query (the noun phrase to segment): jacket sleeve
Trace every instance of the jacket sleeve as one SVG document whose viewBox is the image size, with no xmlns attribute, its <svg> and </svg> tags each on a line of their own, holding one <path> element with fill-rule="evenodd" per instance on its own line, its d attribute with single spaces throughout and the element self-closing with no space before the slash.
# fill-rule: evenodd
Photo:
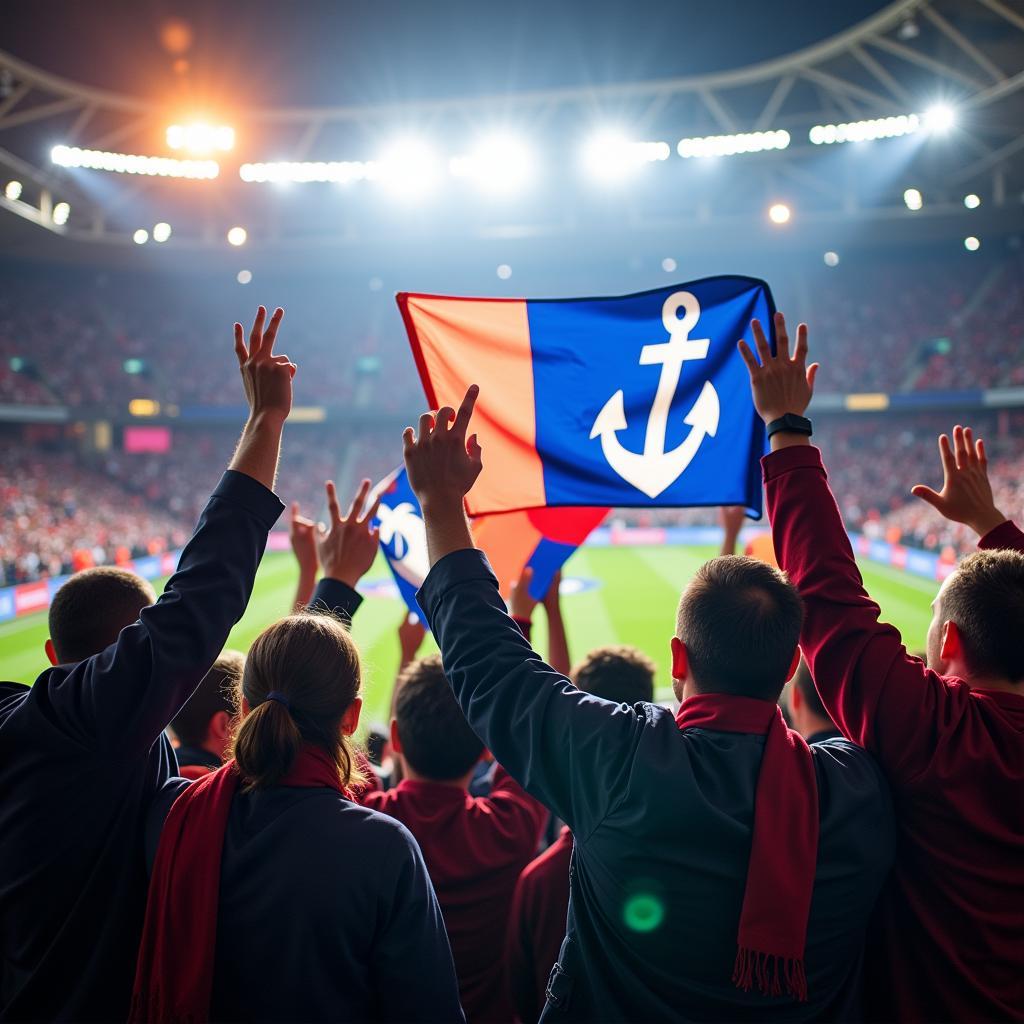
<svg viewBox="0 0 1024 1024">
<path fill-rule="evenodd" d="M 372 967 L 374 987 L 377 993 L 380 1020 L 398 1022 L 462 1022 L 465 1018 L 461 1007 L 457 979 L 447 934 L 439 905 L 418 845 L 405 827 L 395 823 L 405 840 L 400 853 L 394 885 L 390 887 L 379 919 Z"/>
<path fill-rule="evenodd" d="M 339 580 L 323 576 L 317 584 L 309 605 L 312 611 L 327 612 L 340 618 L 345 624 L 350 625 L 355 613 L 364 599 L 356 590 Z"/>
<path fill-rule="evenodd" d="M 585 839 L 625 793 L 628 775 L 645 720 L 636 710 L 583 693 L 539 658 L 505 609 L 496 580 L 483 554 L 473 548 L 450 553 L 433 567 L 417 597 L 439 645 L 446 675 L 471 726 L 510 775 Z"/>
<path fill-rule="evenodd" d="M 777 557 L 804 600 L 806 612 L 801 645 L 823 704 L 846 737 L 874 753 L 892 783 L 908 783 L 945 758 L 951 737 L 967 709 L 967 686 L 943 679 L 907 653 L 897 629 L 879 621 L 880 608 L 866 593 L 838 507 L 829 487 L 818 448 L 797 445 L 763 457 L 767 505 Z"/>
<path fill-rule="evenodd" d="M 45 690 L 36 696 L 48 705 L 42 710 L 67 734 L 85 746 L 99 747 L 116 759 L 128 759 L 148 750 L 197 686 L 223 648 L 230 631 L 245 611 L 269 531 L 284 507 L 277 497 L 256 480 L 236 471 L 226 471 L 201 514 L 198 524 L 159 600 L 141 611 L 138 621 L 122 630 L 116 642 L 100 653 L 73 666 L 64 666 L 50 673 Z"/>
<path fill-rule="evenodd" d="M 1024 533 L 1013 522 L 1008 520 L 991 530 L 978 541 L 978 548 L 985 550 L 997 549 L 1024 551 Z"/>
</svg>

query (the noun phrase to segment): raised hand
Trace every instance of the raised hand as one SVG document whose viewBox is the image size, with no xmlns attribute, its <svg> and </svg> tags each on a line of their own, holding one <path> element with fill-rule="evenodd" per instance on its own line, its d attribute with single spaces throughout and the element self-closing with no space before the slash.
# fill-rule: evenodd
<svg viewBox="0 0 1024 1024">
<path fill-rule="evenodd" d="M 415 614 L 407 613 L 403 618 L 398 628 L 401 656 L 400 667 L 404 667 L 415 659 L 426 636 L 426 628 Z"/>
<path fill-rule="evenodd" d="M 751 326 L 760 362 L 754 355 L 744 339 L 739 341 L 738 348 L 750 374 L 753 399 L 756 410 L 766 424 L 788 413 L 802 415 L 810 403 L 818 367 L 817 363 L 806 365 L 808 351 L 807 328 L 805 324 L 798 325 L 796 347 L 791 357 L 789 339 L 783 314 L 777 311 L 774 319 L 776 332 L 777 350 L 773 356 L 761 324 L 756 318 L 752 321 Z"/>
<path fill-rule="evenodd" d="M 457 413 L 450 407 L 444 407 L 435 414 L 427 413 L 420 417 L 418 435 L 410 426 L 403 434 L 405 463 L 410 484 L 426 516 L 431 508 L 462 509 L 463 500 L 482 470 L 482 454 L 476 433 L 467 438 L 467 431 L 479 390 L 476 385 L 471 385 Z"/>
<path fill-rule="evenodd" d="M 531 596 L 529 591 L 533 575 L 533 569 L 527 565 L 522 571 L 519 578 L 511 586 L 509 596 L 509 612 L 513 618 L 523 621 L 531 621 L 533 612 L 538 602 Z"/>
<path fill-rule="evenodd" d="M 260 306 L 250 333 L 248 348 L 245 343 L 243 327 L 240 323 L 234 323 L 234 345 L 252 418 L 269 417 L 284 421 L 290 412 L 292 400 L 292 381 L 297 367 L 284 354 L 275 355 L 273 349 L 279 327 L 284 314 L 283 308 L 278 307 L 266 325 L 266 307 Z"/>
<path fill-rule="evenodd" d="M 983 439 L 975 440 L 971 429 L 958 425 L 954 427 L 952 447 L 946 433 L 939 436 L 938 443 L 944 478 L 942 490 L 938 492 L 927 486 L 920 484 L 913 487 L 911 493 L 931 505 L 948 520 L 965 524 L 982 536 L 1005 521 L 1007 517 L 996 507 L 987 471 L 988 462 Z"/>
<path fill-rule="evenodd" d="M 304 573 L 309 572 L 315 575 L 318 565 L 315 530 L 316 526 L 313 521 L 300 515 L 300 506 L 298 502 L 292 502 L 290 509 L 289 536 L 292 549 L 301 569 Z"/>
<path fill-rule="evenodd" d="M 316 539 L 317 554 L 325 576 L 345 583 L 353 588 L 372 565 L 378 550 L 378 529 L 372 525 L 380 503 L 380 496 L 364 514 L 360 516 L 371 486 L 370 480 L 364 479 L 356 493 L 346 515 L 342 516 L 334 482 L 327 480 L 326 489 L 330 525 L 319 523 Z"/>
</svg>

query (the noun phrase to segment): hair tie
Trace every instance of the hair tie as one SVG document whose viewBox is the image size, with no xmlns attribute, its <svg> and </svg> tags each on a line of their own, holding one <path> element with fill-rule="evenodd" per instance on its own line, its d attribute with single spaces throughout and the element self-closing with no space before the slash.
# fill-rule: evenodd
<svg viewBox="0 0 1024 1024">
<path fill-rule="evenodd" d="M 290 702 L 287 696 L 278 691 L 272 691 L 267 694 L 266 699 L 268 701 L 275 701 L 281 704 L 290 712 Z"/>
</svg>

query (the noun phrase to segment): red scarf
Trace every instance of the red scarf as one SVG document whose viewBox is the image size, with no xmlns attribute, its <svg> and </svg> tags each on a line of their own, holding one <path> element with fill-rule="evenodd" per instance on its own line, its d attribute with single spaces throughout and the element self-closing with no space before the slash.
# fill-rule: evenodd
<svg viewBox="0 0 1024 1024">
<path fill-rule="evenodd" d="M 233 760 L 190 785 L 174 802 L 163 828 L 151 877 L 129 1020 L 133 1022 L 177 1022 L 195 1024 L 209 1020 L 216 943 L 221 859 L 229 812 L 240 778 Z M 292 768 L 279 785 L 295 787 L 325 787 L 343 791 L 336 764 L 324 750 L 311 745 L 303 745 Z"/>
<path fill-rule="evenodd" d="M 710 692 L 689 697 L 682 705 L 676 717 L 678 728 L 765 735 L 766 739 L 756 791 L 751 850 L 737 940 L 738 950 L 732 978 L 737 987 L 748 992 L 755 983 L 763 995 L 779 996 L 785 993 L 802 1002 L 808 998 L 803 956 L 817 860 L 819 817 L 816 777 L 809 747 L 800 735 L 788 728 L 777 703 Z"/>
</svg>

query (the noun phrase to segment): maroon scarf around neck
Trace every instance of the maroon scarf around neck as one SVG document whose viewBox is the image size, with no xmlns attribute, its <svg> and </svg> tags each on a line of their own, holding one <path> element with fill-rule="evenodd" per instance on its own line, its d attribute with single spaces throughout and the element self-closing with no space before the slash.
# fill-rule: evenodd
<svg viewBox="0 0 1024 1024">
<path fill-rule="evenodd" d="M 765 735 L 766 739 L 756 791 L 751 850 L 738 932 L 733 982 L 746 992 L 756 984 L 762 994 L 774 996 L 785 994 L 803 1002 L 808 998 L 804 962 L 806 933 L 816 868 L 819 820 L 816 778 L 809 747 L 799 734 L 789 729 L 777 704 L 743 697 L 712 693 L 695 695 L 684 701 L 676 717 L 678 728 Z"/>
<path fill-rule="evenodd" d="M 190 785 L 174 802 L 163 828 L 151 877 L 129 1021 L 168 1024 L 197 1024 L 209 1020 L 217 931 L 221 859 L 229 812 L 240 778 L 233 760 Z M 307 744 L 301 748 L 292 768 L 279 785 L 295 787 L 325 787 L 343 791 L 336 763 L 324 750 Z"/>
</svg>

